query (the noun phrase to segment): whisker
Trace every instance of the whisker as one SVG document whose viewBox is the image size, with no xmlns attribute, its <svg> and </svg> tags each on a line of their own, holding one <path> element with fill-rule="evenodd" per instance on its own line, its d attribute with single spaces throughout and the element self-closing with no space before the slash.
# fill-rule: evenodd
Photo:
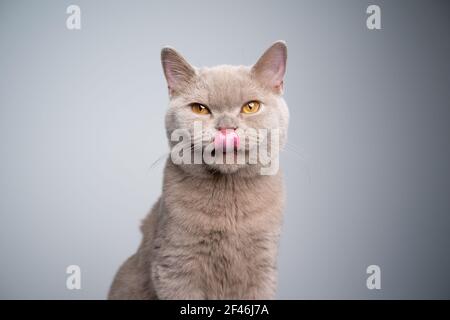
<svg viewBox="0 0 450 320">
<path fill-rule="evenodd" d="M 312 178 L 310 162 L 310 158 L 303 150 L 299 151 L 296 146 L 291 143 L 286 143 L 286 151 L 287 151 L 297 156 L 302 162 L 306 171 L 307 178 L 308 184 L 310 184 L 311 186 Z"/>
<path fill-rule="evenodd" d="M 299 158 L 305 161 L 306 162 L 308 162 L 309 158 L 309 157 L 303 150 L 299 150 L 296 146 L 288 142 L 285 145 L 287 151 L 289 151 L 296 155 Z"/>
<path fill-rule="evenodd" d="M 167 158 L 165 157 L 171 153 L 168 152 L 166 152 L 159 157 L 152 163 L 148 169 L 148 171 L 152 169 L 158 164 L 165 158 Z"/>
</svg>

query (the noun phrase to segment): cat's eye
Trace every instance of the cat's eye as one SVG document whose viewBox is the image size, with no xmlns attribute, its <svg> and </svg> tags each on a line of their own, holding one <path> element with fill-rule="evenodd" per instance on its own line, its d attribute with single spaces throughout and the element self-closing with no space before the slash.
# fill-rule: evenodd
<svg viewBox="0 0 450 320">
<path fill-rule="evenodd" d="M 247 103 L 242 107 L 242 108 L 241 112 L 246 114 L 250 114 L 255 113 L 260 109 L 260 102 L 256 101 L 251 101 Z"/>
<path fill-rule="evenodd" d="M 192 103 L 194 104 L 191 104 L 192 111 L 197 114 L 205 115 L 210 113 L 209 109 L 205 106 L 201 104 L 197 103 Z"/>
</svg>

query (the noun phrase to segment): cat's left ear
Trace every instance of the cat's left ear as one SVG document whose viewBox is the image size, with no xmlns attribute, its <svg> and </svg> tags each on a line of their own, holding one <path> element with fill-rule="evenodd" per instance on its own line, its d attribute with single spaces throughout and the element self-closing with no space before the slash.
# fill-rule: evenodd
<svg viewBox="0 0 450 320">
<path fill-rule="evenodd" d="M 277 41 L 268 49 L 264 53 L 257 62 L 252 68 L 251 71 L 255 78 L 259 81 L 265 86 L 269 87 L 277 93 L 281 94 L 283 91 L 283 82 L 286 69 L 287 55 L 287 47 L 285 41 Z"/>
</svg>

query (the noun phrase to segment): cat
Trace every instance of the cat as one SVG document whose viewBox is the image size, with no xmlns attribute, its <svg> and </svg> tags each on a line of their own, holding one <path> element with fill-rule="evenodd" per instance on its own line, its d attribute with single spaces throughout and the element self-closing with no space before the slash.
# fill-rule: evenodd
<svg viewBox="0 0 450 320">
<path fill-rule="evenodd" d="M 164 170 L 162 194 L 141 225 L 143 239 L 136 253 L 126 260 L 117 273 L 110 289 L 108 299 L 275 299 L 277 283 L 277 253 L 285 198 L 281 170 L 271 175 L 261 174 L 262 163 L 251 164 L 247 161 L 243 164 L 228 163 L 198 164 L 176 163 L 168 157 Z M 192 134 L 192 123 L 196 121 L 203 125 L 203 131 L 194 140 L 214 142 L 216 146 L 223 144 L 235 154 L 249 152 L 247 143 L 239 143 L 238 129 L 253 128 L 278 129 L 280 146 L 284 147 L 287 137 L 289 113 L 283 94 L 283 81 L 286 69 L 287 49 L 285 42 L 277 41 L 265 52 L 253 66 L 234 66 L 226 65 L 198 68 L 192 66 L 174 49 L 166 47 L 161 50 L 161 61 L 168 86 L 170 102 L 165 121 L 168 140 L 176 129 L 184 129 Z M 174 148 L 177 142 L 169 141 L 170 149 Z M 220 152 L 228 153 L 228 149 Z"/>
</svg>

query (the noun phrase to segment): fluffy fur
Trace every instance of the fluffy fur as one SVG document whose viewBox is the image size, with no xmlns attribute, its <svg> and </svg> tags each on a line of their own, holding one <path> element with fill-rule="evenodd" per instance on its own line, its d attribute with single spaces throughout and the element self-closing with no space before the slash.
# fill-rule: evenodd
<svg viewBox="0 0 450 320">
<path fill-rule="evenodd" d="M 280 171 L 274 175 L 260 175 L 260 164 L 253 164 L 175 165 L 169 158 L 165 165 L 162 195 L 144 221 L 141 228 L 143 239 L 139 249 L 119 269 L 109 292 L 109 299 L 273 299 L 276 291 L 276 260 L 284 200 L 282 177 Z M 283 97 L 283 78 L 286 66 L 286 47 L 284 42 L 276 42 L 263 55 L 254 66 L 219 66 L 211 68 L 194 68 L 181 55 L 171 48 L 164 48 L 162 52 L 162 62 L 169 89 L 170 101 L 166 119 L 166 127 L 168 138 L 175 129 L 191 129 L 193 121 L 202 121 L 204 129 L 201 136 L 193 138 L 208 142 L 219 127 L 252 128 L 276 128 L 280 130 L 280 146 L 285 144 L 289 114 Z M 261 111 L 247 116 L 240 113 L 241 105 L 252 100 L 261 101 Z M 194 114 L 188 106 L 194 102 L 206 104 L 212 112 L 208 116 Z M 239 152 L 248 152 L 244 145 Z"/>
</svg>

